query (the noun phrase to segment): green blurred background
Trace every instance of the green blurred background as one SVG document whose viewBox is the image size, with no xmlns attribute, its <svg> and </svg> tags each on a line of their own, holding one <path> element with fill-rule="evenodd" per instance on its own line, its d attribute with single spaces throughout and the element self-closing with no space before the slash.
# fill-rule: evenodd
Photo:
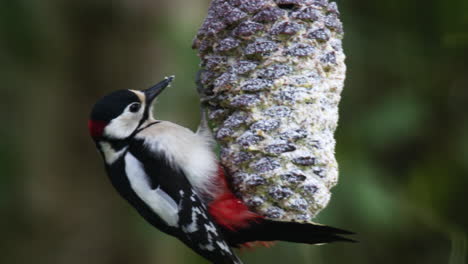
<svg viewBox="0 0 468 264">
<path fill-rule="evenodd" d="M 103 94 L 118 89 L 143 89 L 173 73 L 178 77 L 172 88 L 162 95 L 156 108 L 157 116 L 195 129 L 198 122 L 198 100 L 193 83 L 199 60 L 189 46 L 207 10 L 208 0 L 181 0 L 51 1 L 0 0 L 0 78 L 1 82 L 0 179 L 0 263 L 85 263 L 89 264 L 164 263 L 206 263 L 176 240 L 150 227 L 116 194 L 107 180 L 101 161 L 87 132 L 87 118 L 93 103 Z M 310 263 L 319 264 L 348 263 L 437 263 L 464 264 L 467 260 L 468 200 L 466 192 L 468 179 L 468 0 L 433 0 L 419 1 L 397 0 L 377 1 L 373 0 L 339 1 L 346 33 L 344 44 L 347 56 L 348 74 L 340 109 L 340 123 L 336 136 L 341 178 L 328 207 L 320 214 L 318 221 L 358 232 L 359 244 L 337 244 L 318 247 L 284 243 L 274 247 L 240 254 L 246 263 Z"/>
</svg>

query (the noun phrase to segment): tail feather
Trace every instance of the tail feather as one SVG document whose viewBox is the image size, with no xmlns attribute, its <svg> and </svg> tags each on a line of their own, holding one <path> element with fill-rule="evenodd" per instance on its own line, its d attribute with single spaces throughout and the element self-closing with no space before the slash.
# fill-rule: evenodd
<svg viewBox="0 0 468 264">
<path fill-rule="evenodd" d="M 353 240 L 340 235 L 353 235 L 353 232 L 333 227 L 322 225 L 309 223 L 285 222 L 269 220 L 253 212 L 238 198 L 232 193 L 225 176 L 223 167 L 219 166 L 217 182 L 220 193 L 213 196 L 212 200 L 208 205 L 208 210 L 210 214 L 222 230 L 225 237 L 231 246 L 236 247 L 243 245 L 249 246 L 248 242 L 263 241 L 284 241 L 300 243 L 316 244 L 328 243 L 338 241 L 357 242 Z"/>
<path fill-rule="evenodd" d="M 229 234 L 228 239 L 233 246 L 238 246 L 247 242 L 258 241 L 277 241 L 275 240 L 299 243 L 314 244 L 321 244 L 341 241 L 344 242 L 358 242 L 340 235 L 350 235 L 355 233 L 349 231 L 333 227 L 322 225 L 306 223 L 288 222 L 273 221 L 271 220 L 263 219 L 259 221 L 252 222 L 250 226 L 244 229 L 238 230 Z"/>
</svg>

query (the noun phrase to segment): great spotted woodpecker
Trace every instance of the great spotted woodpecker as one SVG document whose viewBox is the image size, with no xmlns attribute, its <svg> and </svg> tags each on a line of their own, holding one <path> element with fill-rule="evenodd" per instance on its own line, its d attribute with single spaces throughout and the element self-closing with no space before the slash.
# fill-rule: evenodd
<svg viewBox="0 0 468 264">
<path fill-rule="evenodd" d="M 247 206 L 233 194 L 228 185 L 222 168 L 218 163 L 216 156 L 212 149 L 214 142 L 204 117 L 197 133 L 173 123 L 154 119 L 152 113 L 152 102 L 174 78 L 169 77 L 152 87 L 143 91 L 129 90 L 118 90 L 104 97 L 97 102 L 92 110 L 88 126 L 91 135 L 104 160 L 106 170 L 111 182 L 120 195 L 124 198 L 153 226 L 168 234 L 176 237 L 197 253 L 216 264 L 241 263 L 231 248 L 257 241 L 269 241 L 280 240 L 303 243 L 316 244 L 337 241 L 353 241 L 338 235 L 352 233 L 341 229 L 319 225 L 271 221 L 249 210 Z"/>
</svg>

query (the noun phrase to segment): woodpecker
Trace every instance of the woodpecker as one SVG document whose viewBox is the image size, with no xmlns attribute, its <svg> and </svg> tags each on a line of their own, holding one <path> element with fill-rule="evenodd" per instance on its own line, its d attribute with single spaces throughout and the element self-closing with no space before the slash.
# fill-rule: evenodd
<svg viewBox="0 0 468 264">
<path fill-rule="evenodd" d="M 213 150 L 214 140 L 203 113 L 199 128 L 195 133 L 188 129 L 168 121 L 156 120 L 153 116 L 153 101 L 172 81 L 175 77 L 169 77 L 145 90 L 118 90 L 103 97 L 93 107 L 88 124 L 90 134 L 103 159 L 108 176 L 112 184 L 119 194 L 132 205 L 144 219 L 159 230 L 177 238 L 198 254 L 215 264 L 234 264 L 243 263 L 231 249 L 257 241 L 267 242 L 279 240 L 302 243 L 318 244 L 336 241 L 354 241 L 339 235 L 354 233 L 341 229 L 317 224 L 271 221 L 253 212 L 232 192 L 226 178 L 224 170 L 220 165 Z"/>
</svg>

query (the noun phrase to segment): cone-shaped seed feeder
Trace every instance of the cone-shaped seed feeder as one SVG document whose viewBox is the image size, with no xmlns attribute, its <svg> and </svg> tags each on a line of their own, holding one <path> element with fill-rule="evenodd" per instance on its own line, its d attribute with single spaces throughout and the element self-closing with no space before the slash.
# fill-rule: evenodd
<svg viewBox="0 0 468 264">
<path fill-rule="evenodd" d="M 221 147 L 221 162 L 228 171 L 235 191 L 251 209 L 268 218 L 287 221 L 310 221 L 330 200 L 330 189 L 337 183 L 338 173 L 334 152 L 335 145 L 334 134 L 338 119 L 338 105 L 345 77 L 344 55 L 341 42 L 343 32 L 336 3 L 325 0 L 212 0 L 207 16 L 194 41 L 193 47 L 198 50 L 202 63 L 200 96 L 208 105 L 208 116 L 214 127 L 214 134 Z"/>
</svg>

